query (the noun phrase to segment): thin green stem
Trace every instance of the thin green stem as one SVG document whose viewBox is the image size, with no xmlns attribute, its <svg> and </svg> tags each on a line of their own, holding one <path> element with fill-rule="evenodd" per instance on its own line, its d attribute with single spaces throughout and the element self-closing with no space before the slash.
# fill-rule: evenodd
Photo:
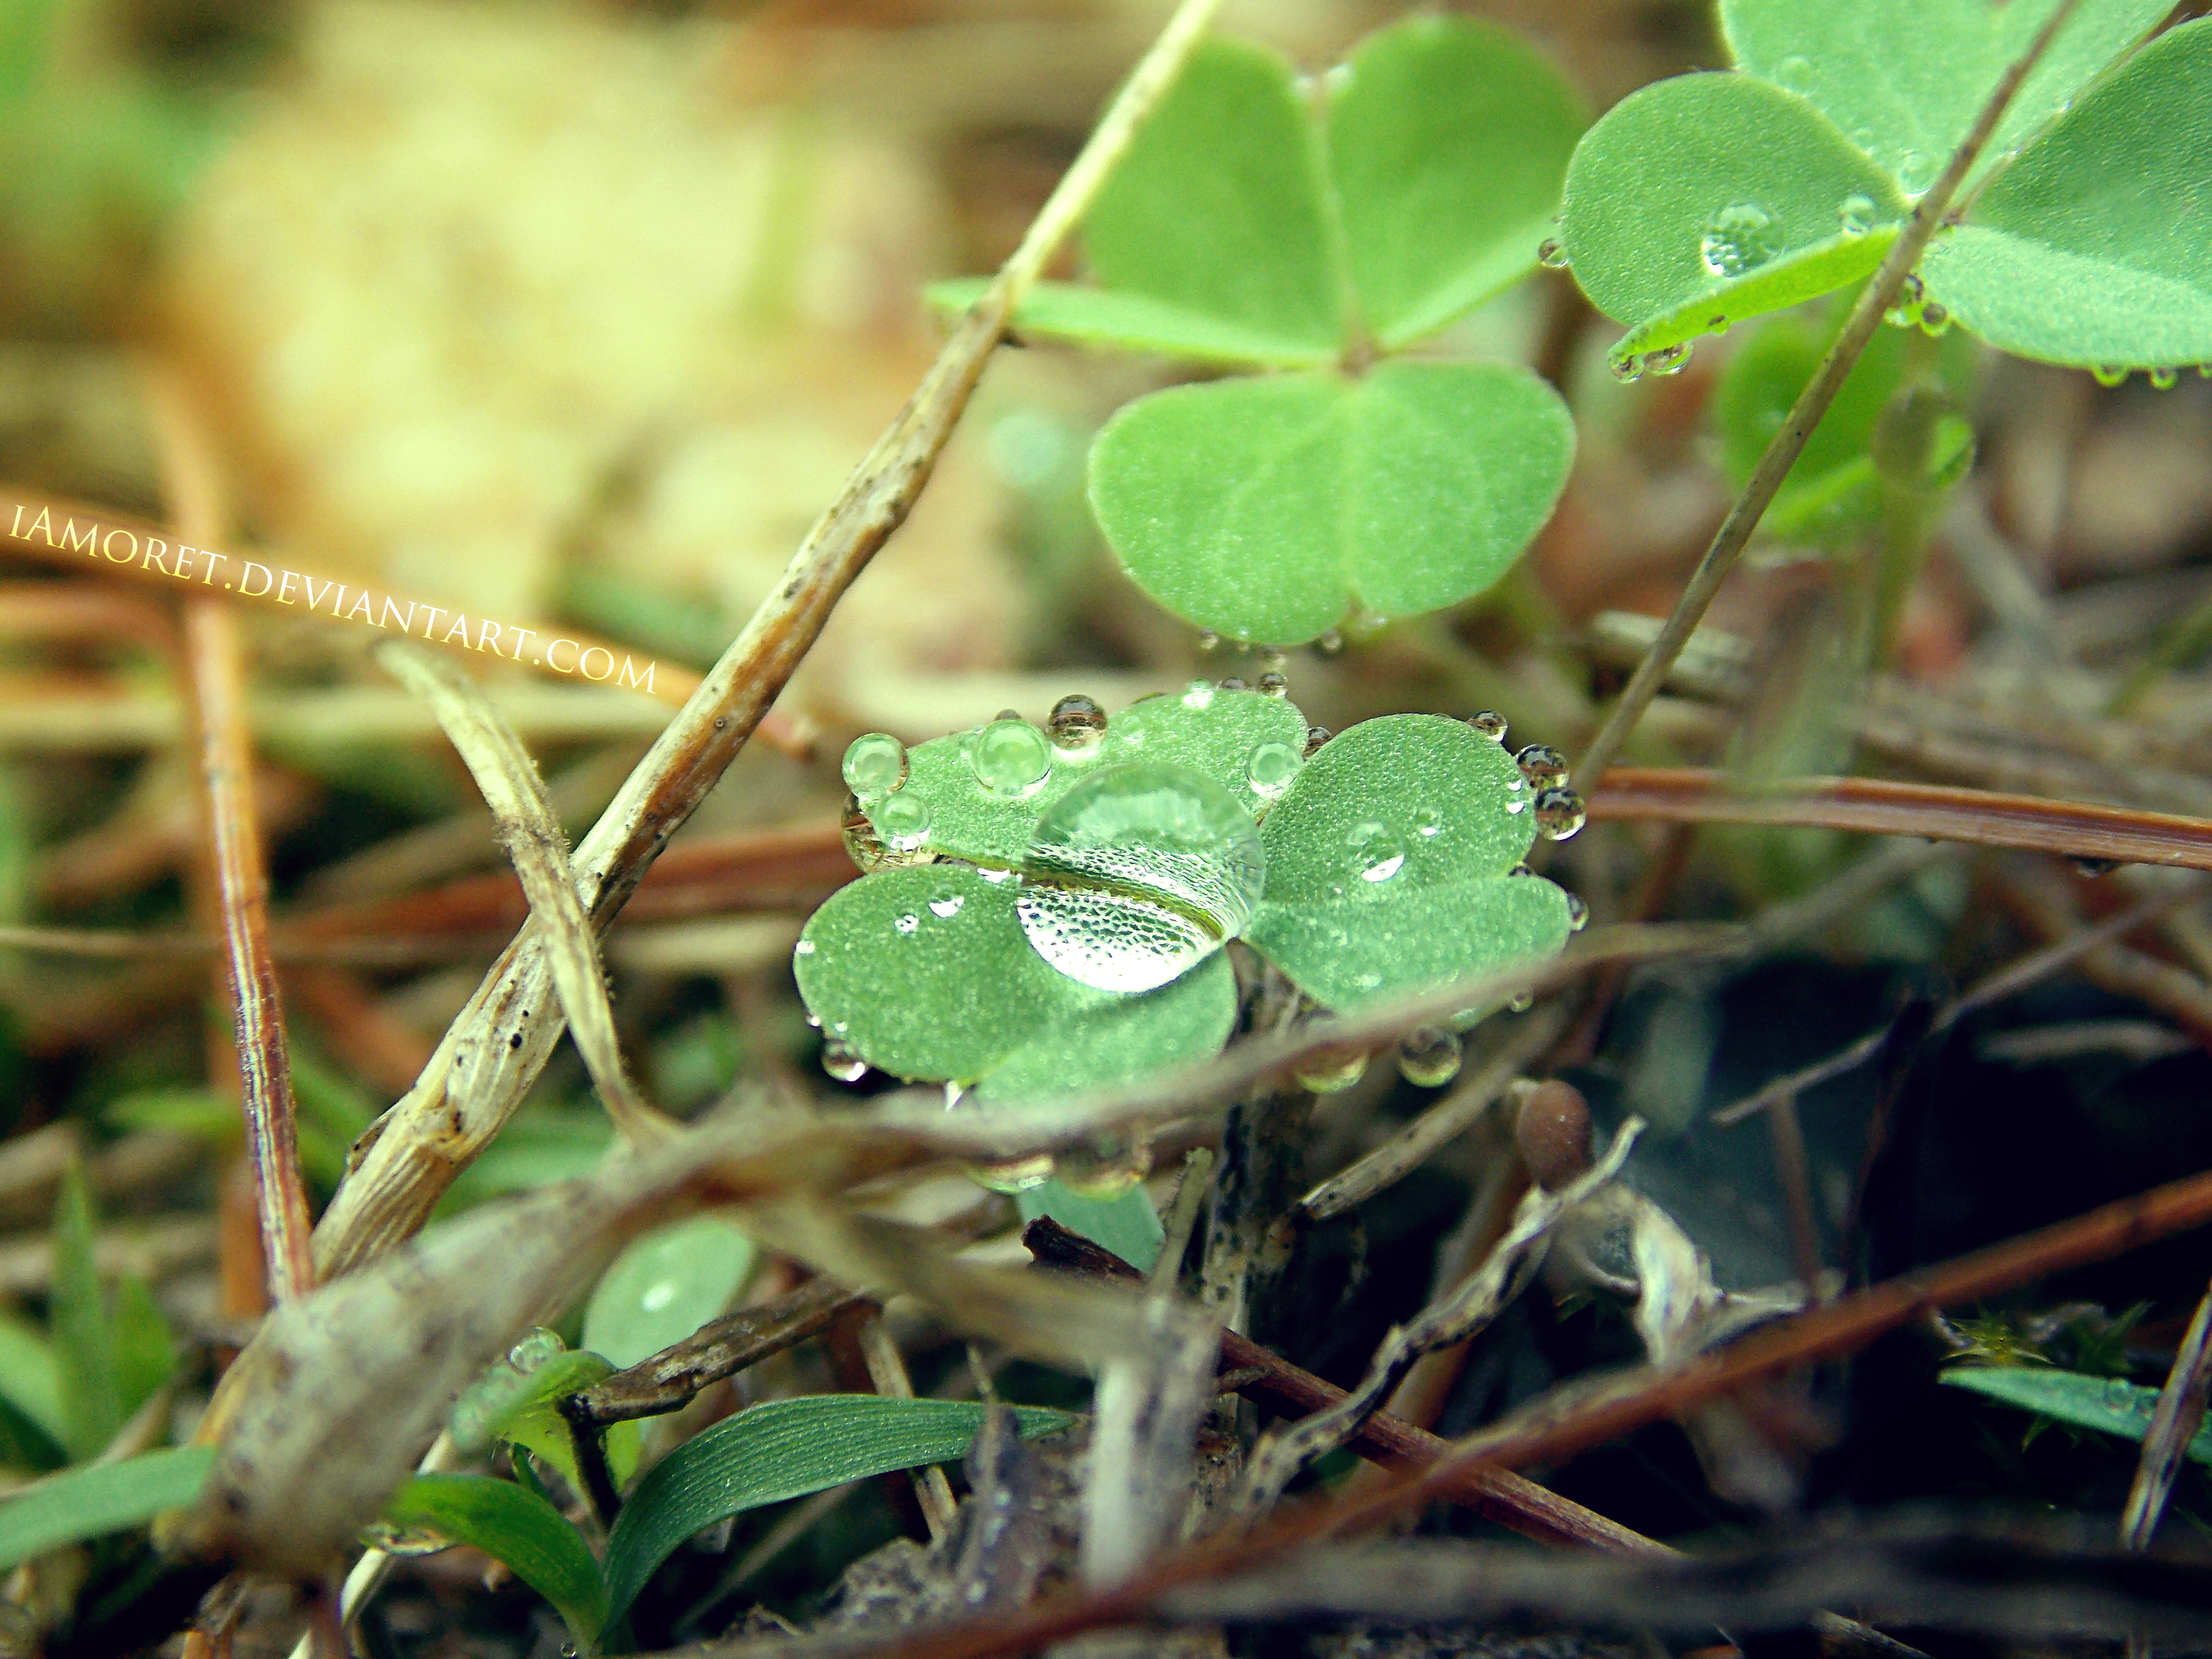
<svg viewBox="0 0 2212 1659">
<path fill-rule="evenodd" d="M 1584 753 L 1576 770 L 1593 787 L 1601 779 L 1658 690 L 1820 422 L 1944 219 L 1948 208 L 2018 89 L 2081 1 L 2062 0 L 2020 58 L 2008 69 L 1936 185 L 1923 196 L 1874 278 L 1862 292 L 1838 337 L 1766 450 L 1709 546 L 1664 628 Z"/>
</svg>

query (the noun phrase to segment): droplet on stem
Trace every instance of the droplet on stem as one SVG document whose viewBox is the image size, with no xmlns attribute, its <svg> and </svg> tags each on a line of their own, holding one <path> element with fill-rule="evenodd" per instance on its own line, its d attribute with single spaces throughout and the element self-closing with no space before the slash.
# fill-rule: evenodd
<svg viewBox="0 0 2212 1659">
<path fill-rule="evenodd" d="M 1545 239 L 1540 246 L 1538 255 L 1540 262 L 1547 268 L 1564 269 L 1570 264 L 1570 257 L 1561 240 L 1554 237 Z"/>
<path fill-rule="evenodd" d="M 1456 1032 L 1441 1025 L 1418 1028 L 1400 1040 L 1397 1061 L 1400 1073 L 1407 1081 L 1420 1087 L 1438 1088 L 1450 1082 L 1460 1070 L 1462 1055 L 1462 1040 Z"/>
<path fill-rule="evenodd" d="M 843 778 L 852 793 L 864 801 L 893 792 L 903 784 L 908 774 L 908 750 L 898 738 L 884 732 L 871 732 L 854 738 L 845 751 L 841 768 Z"/>
<path fill-rule="evenodd" d="M 821 1057 L 822 1068 L 830 1077 L 841 1083 L 851 1084 L 861 1081 L 870 1069 L 867 1062 L 843 1040 L 831 1036 L 824 1042 Z"/>
<path fill-rule="evenodd" d="M 1369 1057 L 1367 1049 L 1358 1045 L 1337 1045 L 1317 1049 L 1298 1064 L 1294 1075 L 1299 1085 L 1317 1095 L 1340 1092 L 1358 1082 L 1366 1071 Z"/>
</svg>

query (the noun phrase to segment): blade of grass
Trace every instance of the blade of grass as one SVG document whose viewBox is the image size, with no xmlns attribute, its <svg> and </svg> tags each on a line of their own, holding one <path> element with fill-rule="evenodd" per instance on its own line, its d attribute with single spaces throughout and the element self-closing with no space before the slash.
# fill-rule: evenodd
<svg viewBox="0 0 2212 1659">
<path fill-rule="evenodd" d="M 93 1463 L 68 1470 L 21 1490 L 0 1503 L 0 1571 L 9 1570 L 47 1551 L 143 1524 L 161 1512 L 192 1502 L 204 1484 L 216 1456 L 213 1447 L 193 1446 L 152 1451 L 115 1463 Z"/>
<path fill-rule="evenodd" d="M 399 1527 L 428 1528 L 458 1543 L 470 1545 L 500 1561 L 554 1605 L 581 1646 L 589 1651 L 607 1619 L 608 1591 L 597 1562 L 577 1530 L 544 1498 L 518 1484 L 487 1476 L 463 1474 L 429 1474 L 415 1475 L 399 1488 L 384 1510 L 384 1519 Z"/>
<path fill-rule="evenodd" d="M 635 1146 L 666 1134 L 675 1123 L 638 1095 L 626 1075 L 594 933 L 578 893 L 566 837 L 553 811 L 534 762 L 510 726 L 473 681 L 457 666 L 404 641 L 381 643 L 374 653 L 380 665 L 428 702 L 476 781 L 530 902 L 533 924 L 545 942 L 551 972 L 569 1030 L 611 1119 Z"/>
<path fill-rule="evenodd" d="M 1577 763 L 1578 772 L 1601 780 L 1661 686 L 1820 421 L 1944 219 L 1954 198 L 2021 84 L 2081 2 L 2061 0 L 2021 57 L 2006 70 L 1940 177 L 1921 198 L 1879 269 L 1862 290 L 1837 337 L 1765 452 L 1711 541 L 1658 637 Z"/>
</svg>

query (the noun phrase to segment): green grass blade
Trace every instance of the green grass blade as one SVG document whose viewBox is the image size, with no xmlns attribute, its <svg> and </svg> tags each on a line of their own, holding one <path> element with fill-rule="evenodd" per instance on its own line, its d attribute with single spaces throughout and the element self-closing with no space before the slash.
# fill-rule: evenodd
<svg viewBox="0 0 2212 1659">
<path fill-rule="evenodd" d="M 2141 1442 L 2148 1432 L 2160 1390 L 2120 1379 L 2038 1366 L 2034 1367 L 1956 1367 L 1942 1373 L 1940 1381 L 2068 1424 Z M 2212 1466 L 2212 1423 L 2202 1428 L 2188 1447 L 2189 1457 Z"/>
<path fill-rule="evenodd" d="M 606 1559 L 610 1618 L 620 1618 L 655 1571 L 685 1539 L 726 1516 L 880 1474 L 956 1460 L 965 1453 L 982 1420 L 983 1407 L 969 1403 L 860 1395 L 821 1395 L 773 1401 L 742 1412 L 697 1436 L 653 1468 L 628 1499 L 611 1533 Z M 1016 1413 L 1024 1437 L 1052 1432 L 1073 1420 L 1062 1413 L 1022 1407 Z"/>
<path fill-rule="evenodd" d="M 480 1475 L 440 1474 L 413 1476 L 386 1505 L 383 1518 L 400 1527 L 426 1528 L 459 1543 L 471 1546 L 500 1560 L 554 1606 L 583 1644 L 594 1643 L 607 1617 L 607 1590 L 598 1565 L 580 1534 L 544 1498 L 518 1484 Z"/>
<path fill-rule="evenodd" d="M 94 1218 L 90 1195 L 80 1169 L 73 1165 L 65 1172 L 58 1195 L 53 1229 L 54 1279 L 49 1317 L 62 1385 L 62 1413 L 66 1430 L 64 1443 L 73 1461 L 88 1459 L 104 1449 L 124 1419 L 116 1372 L 113 1332 L 94 1259 Z"/>
<path fill-rule="evenodd" d="M 164 1510 L 188 1504 L 197 1498 L 212 1467 L 216 1452 L 213 1446 L 189 1446 L 149 1452 L 118 1463 L 85 1465 L 54 1476 L 0 1502 L 0 1571 L 6 1571 L 48 1551 L 143 1524 Z"/>
<path fill-rule="evenodd" d="M 31 1322 L 12 1313 L 0 1312 L 0 1395 L 60 1447 L 66 1439 L 68 1414 L 64 1407 L 58 1363 L 51 1342 Z"/>
</svg>

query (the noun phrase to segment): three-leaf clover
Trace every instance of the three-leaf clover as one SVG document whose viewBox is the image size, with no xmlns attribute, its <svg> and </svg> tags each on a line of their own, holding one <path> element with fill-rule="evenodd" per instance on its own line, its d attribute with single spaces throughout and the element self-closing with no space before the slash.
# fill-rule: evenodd
<svg viewBox="0 0 2212 1659">
<path fill-rule="evenodd" d="M 1817 7 L 1793 0 L 1721 0 L 1721 20 L 1738 69 L 1663 80 L 1621 101 L 1578 144 L 1566 182 L 1560 239 L 1579 283 L 1599 308 L 1630 329 L 1612 351 L 1616 374 L 1672 366 L 1697 337 L 1863 280 L 1879 264 L 1917 197 L 1934 183 L 2003 73 L 2049 18 L 2057 0 L 1844 0 Z M 1940 234 L 1922 262 L 1917 319 L 1936 330 L 1952 319 L 1984 341 L 2021 356 L 2118 374 L 2144 368 L 2170 384 L 2174 365 L 2212 361 L 2212 240 L 2203 216 L 2212 194 L 2212 21 L 2185 23 L 2129 54 L 2171 9 L 2163 0 L 2106 0 L 2078 9 L 2016 94 L 1972 176 L 1962 220 Z"/>
<path fill-rule="evenodd" d="M 1551 513 L 1572 460 L 1573 423 L 1551 388 L 1516 365 L 1395 359 L 1527 273 L 1536 264 L 1584 112 L 1549 63 L 1508 33 L 1465 19 L 1427 16 L 1380 32 L 1317 83 L 1300 83 L 1280 57 L 1252 45 L 1217 40 L 1201 48 L 1115 170 L 1085 222 L 1085 251 L 1094 285 L 1042 284 L 1017 313 L 1020 331 L 1273 373 L 1175 387 L 1132 402 L 1103 429 L 1091 454 L 1091 501 L 1111 546 L 1139 586 L 1185 619 L 1237 638 L 1291 645 L 1321 635 L 1357 607 L 1386 617 L 1453 605 L 1498 580 Z M 940 301 L 964 301 L 975 285 L 945 284 Z"/>
<path fill-rule="evenodd" d="M 1317 1003 L 1342 1012 L 1559 950 L 1580 912 L 1566 893 L 1518 867 L 1537 832 L 1571 834 L 1581 815 L 1550 750 L 1529 750 L 1528 770 L 1486 732 L 1443 716 L 1395 715 L 1364 722 L 1306 754 L 1308 726 L 1285 696 L 1197 683 L 1185 693 L 1146 698 L 1103 722 L 1078 698 L 1079 724 L 1057 710 L 1049 733 L 1012 715 L 905 751 L 878 733 L 855 742 L 846 772 L 861 794 L 853 830 L 866 876 L 833 896 L 807 923 L 793 961 L 800 993 L 828 1036 L 860 1060 L 901 1077 L 974 1085 L 984 1103 L 1036 1100 L 1126 1081 L 1215 1053 L 1234 1029 L 1240 996 L 1224 943 L 1240 936 Z"/>
</svg>

